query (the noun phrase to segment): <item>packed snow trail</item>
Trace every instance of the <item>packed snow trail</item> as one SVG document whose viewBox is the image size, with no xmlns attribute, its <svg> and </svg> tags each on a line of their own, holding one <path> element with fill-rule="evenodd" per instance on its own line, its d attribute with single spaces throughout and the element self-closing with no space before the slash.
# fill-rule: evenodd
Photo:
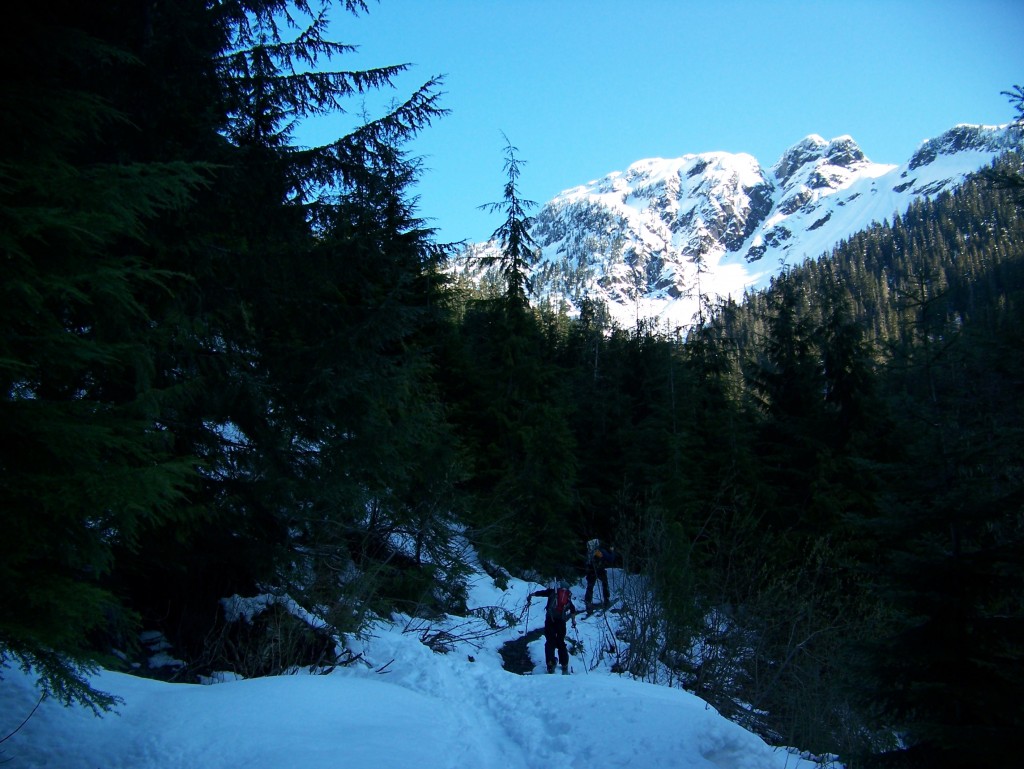
<svg viewBox="0 0 1024 769">
<path fill-rule="evenodd" d="M 603 665 L 585 674 L 581 658 L 572 659 L 576 675 L 517 675 L 502 669 L 500 645 L 536 628 L 513 627 L 440 655 L 422 644 L 413 619 L 397 617 L 378 625 L 360 650 L 368 664 L 355 664 L 320 677 L 305 674 L 200 685 L 172 684 L 111 672 L 100 673 L 94 685 L 124 699 L 118 713 L 96 719 L 90 711 L 45 701 L 24 727 L 0 746 L 0 760 L 20 768 L 98 769 L 337 769 L 529 769 L 613 767 L 712 769 L 812 769 L 814 765 L 765 744 L 761 739 L 718 715 L 698 698 L 680 690 L 643 683 L 610 673 Z M 0 739 L 13 731 L 39 700 L 31 678 L 15 668 L 3 668 L 0 684 Z M 472 590 L 475 606 L 520 605 L 531 586 L 517 582 L 507 591 Z M 600 643 L 599 624 L 581 621 L 579 630 L 586 648 Z M 529 643 L 530 658 L 543 670 L 543 638 Z"/>
</svg>

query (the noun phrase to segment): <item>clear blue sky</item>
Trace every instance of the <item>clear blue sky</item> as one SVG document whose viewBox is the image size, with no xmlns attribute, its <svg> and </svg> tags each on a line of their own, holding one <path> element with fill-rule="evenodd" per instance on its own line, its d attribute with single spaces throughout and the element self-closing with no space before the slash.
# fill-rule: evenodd
<svg viewBox="0 0 1024 769">
<path fill-rule="evenodd" d="M 403 98 L 432 75 L 445 75 L 443 105 L 452 111 L 407 147 L 424 161 L 424 174 L 416 189 L 419 215 L 439 230 L 439 240 L 485 240 L 501 221 L 477 208 L 502 196 L 504 132 L 526 162 L 521 180 L 522 195 L 542 205 L 562 190 L 623 169 L 636 160 L 719 150 L 750 153 L 766 167 L 805 135 L 852 136 L 872 161 L 901 164 L 922 141 L 961 123 L 1001 124 L 1011 121 L 1014 112 L 1002 92 L 1024 82 L 1024 0 L 826 0 L 800 2 L 785 0 L 384 0 L 369 0 L 370 13 L 356 18 L 336 9 L 331 38 L 359 46 L 359 52 L 337 61 L 346 70 L 406 62 L 414 65 L 388 99 Z M 304 143 L 318 143 L 345 133 L 345 121 L 338 118 L 299 138 Z M 380 106 L 368 103 L 361 107 L 372 114 Z"/>
</svg>

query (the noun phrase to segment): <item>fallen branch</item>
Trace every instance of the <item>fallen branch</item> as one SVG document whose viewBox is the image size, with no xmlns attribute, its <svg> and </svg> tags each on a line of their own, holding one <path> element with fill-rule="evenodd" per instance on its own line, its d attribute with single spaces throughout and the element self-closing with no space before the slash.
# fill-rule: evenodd
<svg viewBox="0 0 1024 769">
<path fill-rule="evenodd" d="M 28 722 L 33 716 L 40 706 L 46 695 L 42 694 L 36 704 L 30 712 L 20 724 L 14 730 L 4 737 L 0 738 L 0 744 L 4 743 L 20 731 Z"/>
</svg>

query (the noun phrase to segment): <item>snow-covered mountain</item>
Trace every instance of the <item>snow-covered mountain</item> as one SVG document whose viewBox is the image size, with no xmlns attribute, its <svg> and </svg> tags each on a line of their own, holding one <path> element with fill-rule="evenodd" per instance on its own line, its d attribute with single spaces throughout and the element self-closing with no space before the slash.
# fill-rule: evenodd
<svg viewBox="0 0 1024 769">
<path fill-rule="evenodd" d="M 849 135 L 827 140 L 812 134 L 785 151 L 773 166 L 765 168 L 752 155 L 711 152 L 637 161 L 628 168 L 562 192 L 539 210 L 530 233 L 543 250 L 533 275 L 535 299 L 576 310 L 584 297 L 605 302 L 614 321 L 632 327 L 641 318 L 656 318 L 664 328 L 684 327 L 693 322 L 701 294 L 711 298 L 741 295 L 745 288 L 763 288 L 783 267 L 822 255 L 853 234 L 904 211 L 916 200 L 953 188 L 1008 149 L 1024 149 L 1024 128 L 1013 124 L 1001 126 L 960 125 L 922 144 L 902 166 L 872 162 Z M 497 243 L 469 245 L 458 263 L 470 274 L 478 274 L 476 258 L 496 251 Z"/>
</svg>

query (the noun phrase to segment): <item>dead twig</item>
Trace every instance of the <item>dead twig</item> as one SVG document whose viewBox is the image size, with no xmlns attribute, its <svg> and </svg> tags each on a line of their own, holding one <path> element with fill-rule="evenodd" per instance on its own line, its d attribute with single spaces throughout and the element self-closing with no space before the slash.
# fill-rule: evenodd
<svg viewBox="0 0 1024 769">
<path fill-rule="evenodd" d="M 33 716 L 40 706 L 42 702 L 46 697 L 46 694 L 42 694 L 36 704 L 22 722 L 10 733 L 0 739 L 0 745 L 10 739 L 24 727 Z"/>
</svg>

